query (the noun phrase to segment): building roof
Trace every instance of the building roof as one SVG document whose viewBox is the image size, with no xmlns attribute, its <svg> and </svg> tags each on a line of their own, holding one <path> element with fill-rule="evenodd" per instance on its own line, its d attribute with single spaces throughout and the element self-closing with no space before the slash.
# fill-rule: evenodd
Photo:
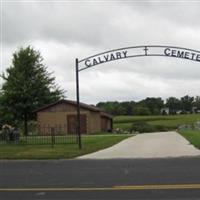
<svg viewBox="0 0 200 200">
<path fill-rule="evenodd" d="M 113 116 L 105 112 L 101 111 L 100 115 L 103 117 L 109 118 L 112 119 L 113 117 Z"/>
<path fill-rule="evenodd" d="M 104 112 L 99 108 L 92 105 L 84 104 L 85 103 L 80 103 L 80 107 L 83 108 L 87 109 L 91 111 L 98 112 L 100 112 L 100 115 L 104 117 L 106 117 L 112 119 L 112 115 L 108 114 L 109 113 Z M 62 100 L 57 101 L 55 102 L 42 107 L 35 110 L 34 109 L 34 113 L 36 113 L 40 111 L 44 110 L 48 108 L 61 103 L 65 103 L 73 105 L 75 105 L 76 107 L 77 103 L 76 101 L 62 99 Z"/>
<path fill-rule="evenodd" d="M 76 107 L 77 103 L 76 101 L 62 99 L 62 100 L 57 101 L 53 103 L 46 105 L 37 109 L 33 111 L 35 113 L 46 109 L 53 106 L 61 103 L 66 103 L 68 104 L 75 105 Z M 83 108 L 96 112 L 100 112 L 101 110 L 98 108 L 94 106 L 86 104 L 80 102 L 80 107 Z"/>
</svg>

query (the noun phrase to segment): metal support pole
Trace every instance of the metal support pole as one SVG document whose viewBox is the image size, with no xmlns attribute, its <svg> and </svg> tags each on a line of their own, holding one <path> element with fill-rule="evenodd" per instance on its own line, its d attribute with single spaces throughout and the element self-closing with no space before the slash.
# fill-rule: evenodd
<svg viewBox="0 0 200 200">
<path fill-rule="evenodd" d="M 80 107 L 79 92 L 79 73 L 78 64 L 78 60 L 77 57 L 75 62 L 76 66 L 76 89 L 77 105 L 77 130 L 76 128 L 77 132 L 78 140 L 79 149 L 83 148 L 82 147 L 81 140 L 80 123 Z"/>
</svg>

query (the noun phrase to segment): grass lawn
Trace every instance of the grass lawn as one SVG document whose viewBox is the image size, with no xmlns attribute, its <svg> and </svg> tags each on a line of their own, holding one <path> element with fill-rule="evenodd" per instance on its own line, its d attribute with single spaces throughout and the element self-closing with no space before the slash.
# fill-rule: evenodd
<svg viewBox="0 0 200 200">
<path fill-rule="evenodd" d="M 164 116 L 118 116 L 114 118 L 114 128 L 121 128 L 127 130 L 129 130 L 133 122 L 144 121 L 148 123 L 149 124 L 157 126 L 163 126 L 170 130 L 176 129 L 179 125 L 184 124 L 191 124 L 197 121 L 200 121 L 200 114 L 188 114 L 184 115 L 180 115 Z"/>
<path fill-rule="evenodd" d="M 200 149 L 200 129 L 199 131 L 195 130 L 186 130 L 178 132 L 184 137 L 192 144 L 197 148 Z"/>
<path fill-rule="evenodd" d="M 0 159 L 57 159 L 72 158 L 89 153 L 102 149 L 109 147 L 131 136 L 132 135 L 103 135 L 105 136 L 97 135 L 98 136 L 93 135 L 91 136 L 86 136 L 82 137 L 82 146 L 83 146 L 81 150 L 78 149 L 78 145 L 76 144 L 55 145 L 52 149 L 51 145 L 32 145 L 14 144 L 10 145 L 4 144 L 0 145 Z"/>
</svg>

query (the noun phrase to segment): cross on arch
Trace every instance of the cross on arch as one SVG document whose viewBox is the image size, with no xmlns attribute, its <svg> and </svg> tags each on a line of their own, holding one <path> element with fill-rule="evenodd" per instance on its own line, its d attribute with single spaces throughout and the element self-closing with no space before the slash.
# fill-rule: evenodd
<svg viewBox="0 0 200 200">
<path fill-rule="evenodd" d="M 149 49 L 148 50 L 147 46 L 146 45 L 144 49 L 146 57 L 148 54 L 147 53 Z"/>
</svg>

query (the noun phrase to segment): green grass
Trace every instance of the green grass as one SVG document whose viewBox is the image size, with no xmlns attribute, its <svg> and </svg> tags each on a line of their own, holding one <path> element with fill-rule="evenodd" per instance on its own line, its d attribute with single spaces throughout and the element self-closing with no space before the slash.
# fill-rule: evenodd
<svg viewBox="0 0 200 200">
<path fill-rule="evenodd" d="M 189 114 L 185 115 L 181 115 L 163 116 L 118 116 L 114 118 L 114 128 L 121 128 L 127 130 L 129 130 L 131 127 L 132 123 L 140 121 L 144 121 L 151 125 L 157 126 L 161 126 L 165 127 L 170 130 L 176 129 L 179 125 L 186 124 L 191 124 L 197 121 L 198 120 L 200 120 L 200 114 Z"/>
<path fill-rule="evenodd" d="M 27 145 L 13 144 L 8 145 L 4 144 L 5 145 L 0 145 L 0 159 L 61 159 L 72 158 L 89 153 L 95 152 L 95 151 L 109 147 L 131 136 L 129 135 L 109 135 L 103 136 L 97 135 L 99 136 L 88 136 L 82 137 L 82 143 L 83 147 L 80 151 L 77 144 L 55 145 L 53 149 L 50 145 Z"/>
<path fill-rule="evenodd" d="M 186 130 L 182 131 L 179 131 L 180 134 L 184 137 L 192 144 L 197 148 L 200 149 L 200 130 Z"/>
</svg>

